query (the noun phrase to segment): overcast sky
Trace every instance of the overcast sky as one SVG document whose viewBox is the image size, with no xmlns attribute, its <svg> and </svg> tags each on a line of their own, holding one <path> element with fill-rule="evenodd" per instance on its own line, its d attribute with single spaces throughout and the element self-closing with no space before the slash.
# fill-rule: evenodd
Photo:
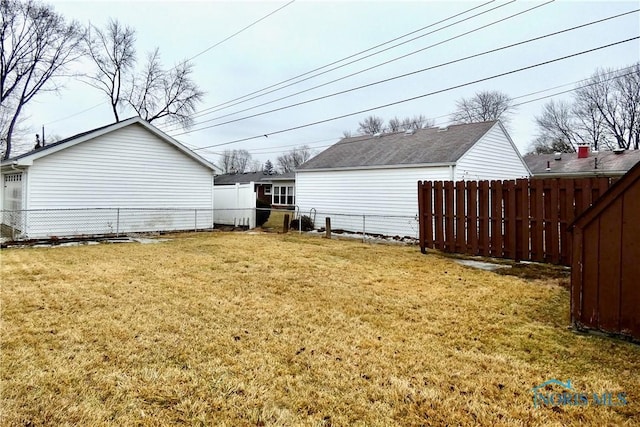
<svg viewBox="0 0 640 427">
<path fill-rule="evenodd" d="M 412 35 L 432 34 L 264 96 L 198 118 L 191 134 L 165 126 L 159 127 L 188 146 L 199 148 L 271 133 L 437 91 L 594 48 L 640 35 L 640 19 L 637 13 L 523 45 L 300 106 L 204 130 L 200 128 L 382 80 L 639 8 L 639 2 L 557 1 L 451 41 L 445 40 L 544 3 L 519 1 L 511 3 L 497 1 Z M 483 2 L 315 1 L 297 0 L 264 20 L 194 59 L 194 78 L 207 95 L 198 110 L 213 107 L 328 64 L 483 4 Z M 354 116 L 252 140 L 196 151 L 205 157 L 217 162 L 217 153 L 227 148 L 248 149 L 257 160 L 274 159 L 292 146 L 307 144 L 319 151 L 340 140 L 343 130 L 355 131 L 361 119 L 373 113 L 385 119 L 422 114 L 444 126 L 458 99 L 482 90 L 501 90 L 513 98 L 585 79 L 598 67 L 622 68 L 640 60 L 640 43 L 636 40 L 583 55 Z M 159 46 L 165 66 L 196 55 L 289 2 L 162 1 L 119 2 L 51 1 L 58 13 L 86 24 L 104 25 L 110 17 L 136 29 L 138 58 L 142 63 L 145 53 Z M 64 137 L 114 122 L 106 97 L 89 86 L 73 78 L 57 95 L 46 94 L 35 99 L 27 110 L 29 124 L 38 130 L 44 123 L 46 135 Z M 519 106 L 507 129 L 523 154 L 535 136 L 534 118 L 548 99 Z M 199 123 L 280 98 L 342 77 L 424 48 L 422 52 L 293 97 L 221 119 Z M 440 31 L 432 31 L 497 6 L 503 6 Z M 572 88 L 568 86 L 515 100 L 521 102 Z M 554 99 L 568 99 L 569 93 Z"/>
</svg>

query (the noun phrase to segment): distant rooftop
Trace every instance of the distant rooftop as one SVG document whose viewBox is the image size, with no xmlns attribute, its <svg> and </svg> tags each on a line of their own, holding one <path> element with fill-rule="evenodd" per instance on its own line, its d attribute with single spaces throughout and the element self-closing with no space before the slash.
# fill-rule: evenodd
<svg viewBox="0 0 640 427">
<path fill-rule="evenodd" d="M 214 177 L 214 184 L 218 185 L 241 184 L 252 182 L 266 182 L 274 180 L 291 179 L 291 180 L 295 179 L 295 175 L 293 172 L 282 174 L 269 174 L 260 170 L 259 172 L 254 172 L 238 173 L 218 175 Z"/>
<path fill-rule="evenodd" d="M 632 168 L 636 163 L 640 162 L 640 150 L 627 150 L 619 154 L 609 151 L 590 152 L 587 158 L 578 159 L 578 153 L 564 153 L 560 154 L 560 160 L 556 160 L 557 154 L 528 154 L 524 156 L 524 160 L 534 176 L 546 176 L 553 177 L 559 175 L 622 175 Z M 547 165 L 549 165 L 549 171 L 547 171 Z"/>
</svg>

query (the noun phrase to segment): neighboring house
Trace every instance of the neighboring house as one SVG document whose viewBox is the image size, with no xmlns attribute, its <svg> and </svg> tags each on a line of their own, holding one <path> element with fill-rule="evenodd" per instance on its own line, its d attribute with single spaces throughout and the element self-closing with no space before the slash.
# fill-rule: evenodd
<svg viewBox="0 0 640 427">
<path fill-rule="evenodd" d="M 590 152 L 588 147 L 579 147 L 579 153 L 533 154 L 528 154 L 523 157 L 531 171 L 533 178 L 586 177 L 604 176 L 609 177 L 618 177 L 623 175 L 640 161 L 640 150 L 625 150 Z"/>
<path fill-rule="evenodd" d="M 219 175 L 215 177 L 215 182 L 216 186 L 220 186 L 253 183 L 255 192 L 258 199 L 268 203 L 275 207 L 293 207 L 295 204 L 295 173 L 275 174 L 268 174 L 265 172 L 247 172 L 245 173 L 239 173 Z"/>
<path fill-rule="evenodd" d="M 407 132 L 345 138 L 299 167 L 296 172 L 296 201 L 302 213 L 316 212 L 316 227 L 322 226 L 317 220 L 323 221 L 325 216 L 331 216 L 332 227 L 362 232 L 363 224 L 368 233 L 417 237 L 418 232 L 417 217 L 418 213 L 417 184 L 418 180 L 472 180 L 521 178 L 530 176 L 529 170 L 502 124 L 498 120 L 480 123 L 453 125 L 446 128 L 430 128 Z"/>
<path fill-rule="evenodd" d="M 213 178 L 215 170 L 213 165 L 144 120 L 137 117 L 85 132 L 4 161 L 0 164 L 3 184 L 3 228 L 11 227 L 13 232 L 24 237 L 35 238 L 51 236 L 92 235 L 132 231 L 160 231 L 209 228 L 213 225 Z M 194 214 L 194 209 L 203 209 L 201 213 Z M 179 213 L 177 209 L 192 211 Z"/>
</svg>

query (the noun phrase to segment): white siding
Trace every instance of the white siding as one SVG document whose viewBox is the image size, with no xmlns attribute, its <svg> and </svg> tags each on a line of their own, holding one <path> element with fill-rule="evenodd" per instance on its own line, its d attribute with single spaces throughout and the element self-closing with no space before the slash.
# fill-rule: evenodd
<svg viewBox="0 0 640 427">
<path fill-rule="evenodd" d="M 470 149 L 460 158 L 456 165 L 455 172 L 455 180 L 502 180 L 528 177 L 529 173 L 523 161 L 498 123 Z"/>
<path fill-rule="evenodd" d="M 145 209 L 154 208 L 170 209 L 174 208 L 205 209 L 209 211 L 194 215 L 194 211 L 171 215 L 168 211 L 137 211 L 121 212 L 119 231 L 125 231 L 121 225 L 129 221 L 134 231 L 189 229 L 199 226 L 212 226 L 213 190 L 212 171 L 153 134 L 140 125 L 133 124 L 90 140 L 37 159 L 29 169 L 28 209 L 127 208 Z M 115 231 L 117 219 L 113 210 L 103 211 L 93 210 L 75 214 L 78 220 L 62 219 L 63 213 L 53 215 L 44 213 L 30 214 L 27 225 L 29 237 L 45 235 L 92 234 Z"/>
<path fill-rule="evenodd" d="M 316 211 L 316 228 L 323 227 L 326 215 L 332 218 L 332 229 L 342 229 L 361 232 L 363 228 L 363 213 L 365 217 L 365 232 L 370 233 L 416 237 L 418 233 L 417 216 L 418 212 L 417 195 L 417 181 L 422 180 L 450 180 L 450 171 L 447 166 L 435 167 L 333 171 L 299 171 L 296 175 L 296 202 L 302 214 L 307 215 L 313 207 Z"/>
</svg>

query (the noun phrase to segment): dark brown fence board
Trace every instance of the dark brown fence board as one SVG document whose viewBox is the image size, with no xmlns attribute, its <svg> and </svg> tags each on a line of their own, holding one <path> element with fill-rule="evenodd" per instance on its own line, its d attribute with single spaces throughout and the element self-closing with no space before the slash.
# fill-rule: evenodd
<svg viewBox="0 0 640 427">
<path fill-rule="evenodd" d="M 552 180 L 551 183 L 551 241 L 552 245 L 551 250 L 551 263 L 558 264 L 560 260 L 559 224 L 559 189 L 559 180 Z"/>
<path fill-rule="evenodd" d="M 477 198 L 478 194 L 478 187 L 476 181 L 468 181 L 466 190 L 467 208 L 467 236 L 469 243 L 467 246 L 467 254 L 476 255 L 479 253 L 478 236 L 478 202 Z"/>
<path fill-rule="evenodd" d="M 487 256 L 548 262 L 566 265 L 570 264 L 572 253 L 572 243 L 568 228 L 577 216 L 592 204 L 608 187 L 611 181 L 607 178 L 581 178 L 577 179 L 523 179 L 507 181 L 423 182 L 419 185 L 420 223 L 420 240 L 421 249 L 429 247 L 445 251 Z"/>
<path fill-rule="evenodd" d="M 586 178 L 581 181 L 582 185 L 582 204 L 580 207 L 580 212 L 585 211 L 592 203 L 592 178 Z"/>
<path fill-rule="evenodd" d="M 580 321 L 586 324 L 597 325 L 599 320 L 598 315 L 598 273 L 599 251 L 599 226 L 594 226 L 583 231 L 584 240 L 590 242 L 590 245 L 583 247 L 582 278 L 582 292 L 580 296 L 580 308 L 581 316 Z"/>
<path fill-rule="evenodd" d="M 445 233 L 444 250 L 447 252 L 454 252 L 455 246 L 454 215 L 455 217 L 454 204 L 455 196 L 453 191 L 454 187 L 453 182 L 449 181 L 444 182 L 445 196 Z"/>
<path fill-rule="evenodd" d="M 490 189 L 491 199 L 491 226 L 490 235 L 491 237 L 490 252 L 491 257 L 503 257 L 503 240 L 504 236 L 502 219 L 503 215 L 503 206 L 502 181 L 491 181 Z"/>
<path fill-rule="evenodd" d="M 621 256 L 621 249 L 620 245 L 622 228 L 622 198 L 619 198 L 611 204 L 607 210 L 603 212 L 600 218 L 600 232 L 598 261 L 600 278 L 604 278 L 609 285 L 606 290 L 602 289 L 599 293 L 598 306 L 599 317 L 598 326 L 605 331 L 619 331 L 620 290 L 619 286 L 620 280 L 620 267 L 619 260 Z"/>
<path fill-rule="evenodd" d="M 465 181 L 459 181 L 455 183 L 455 195 L 456 199 L 455 204 L 455 247 L 454 252 L 463 253 L 467 252 L 467 242 L 465 230 L 466 221 L 465 202 L 465 197 L 466 193 L 465 186 Z"/>
<path fill-rule="evenodd" d="M 517 239 L 518 243 L 519 259 L 528 260 L 530 259 L 530 233 L 529 210 L 529 193 L 528 180 L 524 179 L 516 180 L 518 191 L 517 195 L 518 197 L 517 202 L 518 232 Z"/>
<path fill-rule="evenodd" d="M 425 192 L 422 181 L 418 181 L 417 192 L 418 190 L 418 206 L 423 208 L 419 209 L 418 220 L 418 233 L 421 251 L 424 253 L 427 246 L 428 247 L 426 230 L 425 229 L 426 218 L 430 216 L 427 212 L 431 213 L 430 206 L 424 202 L 424 194 Z"/>
<path fill-rule="evenodd" d="M 436 237 L 435 242 L 435 248 L 440 250 L 444 250 L 444 218 L 443 209 L 444 205 L 443 192 L 443 182 L 437 181 L 434 185 L 434 207 L 435 229 L 436 227 L 435 233 Z"/>
<path fill-rule="evenodd" d="M 507 207 L 505 216 L 506 220 L 506 225 L 505 229 L 506 233 L 506 252 L 504 256 L 507 258 L 518 259 L 516 251 L 517 245 L 517 201 L 516 194 L 517 190 L 515 181 L 506 181 L 504 184 L 505 206 Z"/>
<path fill-rule="evenodd" d="M 540 262 L 544 261 L 544 207 L 543 209 L 544 183 L 542 180 L 533 180 L 531 183 L 531 206 L 530 210 L 532 217 L 532 237 L 531 248 L 532 254 L 531 259 Z"/>
<path fill-rule="evenodd" d="M 621 302 L 620 311 L 620 331 L 625 334 L 630 334 L 640 338 L 640 317 L 637 313 L 640 307 L 640 288 L 638 284 L 640 277 L 640 242 L 637 238 L 640 234 L 640 223 L 638 216 L 640 209 L 640 185 L 628 190 L 624 197 L 623 205 L 622 236 L 622 252 L 620 261 L 622 268 L 620 287 L 620 298 Z M 635 317 L 631 313 L 636 313 Z"/>
<path fill-rule="evenodd" d="M 481 181 L 478 187 L 479 191 L 478 193 L 479 203 L 479 247 L 480 249 L 479 254 L 483 256 L 490 256 L 490 224 L 489 219 L 490 211 L 489 213 L 490 200 L 489 181 Z"/>
<path fill-rule="evenodd" d="M 581 228 L 575 228 L 573 238 L 574 236 L 575 241 L 572 247 L 572 260 L 573 266 L 571 269 L 571 283 L 582 283 L 584 262 L 583 255 L 583 244 L 584 240 Z M 580 286 L 571 286 L 570 303 L 570 311 L 573 319 L 582 321 L 582 311 L 581 288 Z"/>
<path fill-rule="evenodd" d="M 433 222 L 431 213 L 433 208 L 433 188 L 431 182 L 425 182 L 424 185 L 423 196 L 423 200 L 424 206 L 426 206 L 429 213 L 428 217 L 424 219 L 424 230 L 426 237 L 425 241 L 428 246 L 433 246 Z"/>
<path fill-rule="evenodd" d="M 561 221 L 561 229 L 560 227 L 561 239 L 560 241 L 561 245 L 561 256 L 560 263 L 564 265 L 569 265 L 571 261 L 571 257 L 572 253 L 571 248 L 573 241 L 569 227 L 573 222 L 575 218 L 574 189 L 574 180 L 561 180 L 562 186 L 564 190 L 562 194 L 564 198 L 561 202 L 561 211 L 560 215 Z"/>
</svg>

